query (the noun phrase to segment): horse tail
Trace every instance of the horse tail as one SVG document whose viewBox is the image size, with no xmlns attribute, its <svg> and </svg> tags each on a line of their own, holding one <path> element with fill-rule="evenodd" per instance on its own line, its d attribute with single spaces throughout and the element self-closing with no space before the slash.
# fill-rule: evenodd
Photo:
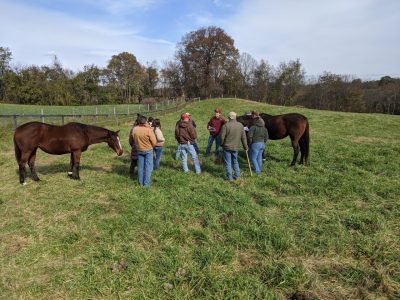
<svg viewBox="0 0 400 300">
<path fill-rule="evenodd" d="M 308 163 L 310 148 L 309 144 L 310 142 L 309 127 L 309 123 L 307 119 L 306 120 L 306 127 L 304 132 L 301 138 L 301 147 L 304 152 L 305 163 L 307 164 Z"/>
<path fill-rule="evenodd" d="M 20 162 L 21 158 L 21 150 L 18 145 L 16 141 L 15 135 L 14 137 L 14 142 L 15 156 L 18 164 Z"/>
</svg>

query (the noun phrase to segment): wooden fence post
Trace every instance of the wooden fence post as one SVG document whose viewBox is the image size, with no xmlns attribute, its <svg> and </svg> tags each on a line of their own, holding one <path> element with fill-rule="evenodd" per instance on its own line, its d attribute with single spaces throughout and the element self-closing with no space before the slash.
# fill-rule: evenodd
<svg viewBox="0 0 400 300">
<path fill-rule="evenodd" d="M 41 122 L 44 123 L 44 120 L 43 109 L 41 109 Z"/>
<path fill-rule="evenodd" d="M 66 116 L 62 115 L 61 117 L 62 121 L 62 125 L 66 124 L 65 123 L 64 117 Z"/>
</svg>

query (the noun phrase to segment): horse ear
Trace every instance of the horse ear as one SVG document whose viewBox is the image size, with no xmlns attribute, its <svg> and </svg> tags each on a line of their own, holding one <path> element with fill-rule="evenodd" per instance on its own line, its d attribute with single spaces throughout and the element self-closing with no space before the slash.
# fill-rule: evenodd
<svg viewBox="0 0 400 300">
<path fill-rule="evenodd" d="M 115 133 L 118 135 L 120 131 L 121 130 L 117 130 Z"/>
</svg>

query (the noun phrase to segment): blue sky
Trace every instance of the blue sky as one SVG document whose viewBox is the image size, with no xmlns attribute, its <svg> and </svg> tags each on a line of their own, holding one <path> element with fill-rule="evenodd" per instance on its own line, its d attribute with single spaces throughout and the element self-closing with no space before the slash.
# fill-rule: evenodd
<svg viewBox="0 0 400 300">
<path fill-rule="evenodd" d="M 334 73 L 354 75 L 365 79 L 379 77 L 383 75 L 400 76 L 400 1 L 394 0 L 282 0 L 278 1 L 264 0 L 190 0 L 186 1 L 148 0 L 39 0 L 35 1 L 13 0 L 0 0 L 0 46 L 9 47 L 13 54 L 13 65 L 49 64 L 55 54 L 64 66 L 75 71 L 82 69 L 85 64 L 96 64 L 104 67 L 112 55 L 124 51 L 132 52 L 143 64 L 156 60 L 160 67 L 165 60 L 173 57 L 176 45 L 186 33 L 204 26 L 216 25 L 223 28 L 234 40 L 239 51 L 250 53 L 256 60 L 264 59 L 276 67 L 279 62 L 299 58 L 309 76 L 318 75 L 326 70 Z"/>
</svg>

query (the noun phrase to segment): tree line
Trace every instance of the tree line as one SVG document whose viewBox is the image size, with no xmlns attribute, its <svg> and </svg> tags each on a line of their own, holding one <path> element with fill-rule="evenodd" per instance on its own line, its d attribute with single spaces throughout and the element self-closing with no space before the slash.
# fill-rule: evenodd
<svg viewBox="0 0 400 300">
<path fill-rule="evenodd" d="M 306 73 L 299 59 L 282 62 L 277 66 L 270 65 L 267 60 L 262 59 L 258 61 L 246 52 L 240 53 L 231 37 L 222 28 L 210 26 L 185 34 L 177 45 L 174 57 L 166 61 L 159 67 L 156 62 L 144 65 L 140 63 L 133 53 L 123 52 L 112 56 L 104 69 L 94 65 L 85 65 L 82 71 L 74 72 L 63 67 L 56 57 L 50 66 L 12 66 L 12 53 L 7 47 L 0 47 L 0 100 L 4 102 L 27 104 L 70 105 L 121 103 L 140 103 L 144 101 L 155 101 L 168 98 L 189 98 L 236 97 L 280 105 L 296 105 L 319 109 L 360 112 L 376 112 L 392 114 L 400 114 L 400 79 L 384 76 L 379 80 L 365 81 L 346 75 L 342 75 L 326 72 L 312 80 L 306 78 Z"/>
</svg>

